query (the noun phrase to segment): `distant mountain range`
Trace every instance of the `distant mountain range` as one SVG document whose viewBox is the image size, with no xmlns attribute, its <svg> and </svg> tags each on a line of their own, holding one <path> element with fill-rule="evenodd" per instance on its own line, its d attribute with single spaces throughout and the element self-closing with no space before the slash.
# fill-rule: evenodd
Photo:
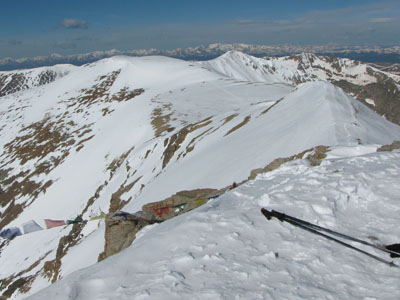
<svg viewBox="0 0 400 300">
<path fill-rule="evenodd" d="M 337 57 L 348 58 L 368 62 L 400 63 L 400 46 L 387 47 L 373 46 L 337 46 L 333 45 L 317 46 L 264 45 L 230 44 L 216 43 L 205 46 L 201 46 L 186 48 L 180 48 L 173 50 L 160 50 L 156 49 L 120 51 L 115 49 L 104 51 L 97 51 L 88 53 L 66 56 L 58 54 L 53 54 L 49 56 L 40 56 L 29 58 L 18 58 L 20 59 L 6 58 L 0 59 L 0 70 L 5 71 L 10 70 L 31 68 L 61 64 L 66 64 L 81 65 L 117 55 L 136 56 L 161 55 L 188 60 L 207 60 L 215 58 L 223 54 L 228 51 L 235 50 L 258 57 L 271 56 L 277 57 L 298 54 L 304 52 Z"/>
</svg>

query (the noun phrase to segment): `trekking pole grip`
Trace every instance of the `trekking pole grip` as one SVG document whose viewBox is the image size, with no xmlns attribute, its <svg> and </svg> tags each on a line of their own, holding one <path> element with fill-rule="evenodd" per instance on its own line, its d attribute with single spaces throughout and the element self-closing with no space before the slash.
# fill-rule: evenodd
<svg viewBox="0 0 400 300">
<path fill-rule="evenodd" d="M 268 219 L 266 220 L 271 220 L 272 217 L 274 217 L 281 221 L 282 223 L 285 219 L 285 214 L 278 212 L 273 210 L 269 211 L 267 209 L 263 208 L 261 208 L 261 213 Z"/>
</svg>

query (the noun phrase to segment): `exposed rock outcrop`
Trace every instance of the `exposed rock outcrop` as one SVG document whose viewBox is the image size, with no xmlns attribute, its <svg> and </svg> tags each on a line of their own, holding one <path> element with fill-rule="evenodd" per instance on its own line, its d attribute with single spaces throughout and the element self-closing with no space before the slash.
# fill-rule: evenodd
<svg viewBox="0 0 400 300">
<path fill-rule="evenodd" d="M 197 189 L 195 190 L 178 192 L 178 193 L 161 201 L 147 204 L 142 207 L 143 211 L 133 214 L 122 212 L 112 213 L 106 218 L 105 241 L 105 250 L 99 256 L 98 260 L 100 261 L 121 251 L 131 245 L 135 238 L 137 233 L 144 227 L 152 224 L 159 223 L 191 210 L 204 204 L 210 199 L 219 195 L 225 190 L 207 189 Z"/>
<path fill-rule="evenodd" d="M 162 222 L 163 220 L 151 214 L 144 212 L 140 212 L 135 214 L 131 214 L 122 212 L 119 212 L 108 215 L 106 219 L 105 238 L 105 250 L 99 256 L 98 260 L 100 261 L 121 251 L 131 245 L 133 241 L 136 237 L 137 232 L 141 230 L 145 226 L 153 224 Z"/>
</svg>

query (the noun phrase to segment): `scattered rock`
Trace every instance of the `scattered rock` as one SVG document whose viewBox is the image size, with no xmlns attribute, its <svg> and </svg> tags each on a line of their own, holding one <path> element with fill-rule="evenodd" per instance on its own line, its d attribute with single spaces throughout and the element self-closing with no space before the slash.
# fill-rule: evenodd
<svg viewBox="0 0 400 300">
<path fill-rule="evenodd" d="M 306 159 L 309 160 L 312 166 L 316 166 L 320 165 L 322 160 L 325 158 L 326 158 L 326 154 L 329 150 L 329 147 L 325 146 L 318 146 L 314 148 L 313 149 L 312 153 L 307 156 Z"/>
<path fill-rule="evenodd" d="M 400 141 L 394 141 L 393 143 L 389 145 L 385 145 L 377 149 L 377 152 L 389 151 L 393 151 L 394 150 L 400 149 Z"/>
<path fill-rule="evenodd" d="M 240 185 L 250 180 L 254 180 L 258 174 L 272 171 L 278 168 L 283 164 L 290 161 L 297 159 L 303 159 L 306 154 L 309 154 L 304 158 L 309 161 L 312 166 L 316 166 L 320 165 L 322 160 L 326 157 L 326 153 L 329 151 L 329 147 L 325 146 L 318 146 L 313 148 L 306 150 L 300 153 L 289 157 L 283 158 L 278 158 L 273 161 L 263 168 L 253 169 L 250 173 L 248 179 L 240 183 Z"/>
</svg>

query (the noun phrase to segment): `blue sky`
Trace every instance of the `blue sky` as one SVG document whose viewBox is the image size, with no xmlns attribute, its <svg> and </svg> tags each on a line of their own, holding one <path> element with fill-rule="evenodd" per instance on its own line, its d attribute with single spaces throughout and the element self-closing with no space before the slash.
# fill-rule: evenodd
<svg viewBox="0 0 400 300">
<path fill-rule="evenodd" d="M 277 1 L 255 0 L 205 0 L 201 1 L 183 0 L 162 1 L 156 0 L 139 1 L 107 0 L 68 0 L 30 0 L 8 1 L 3 0 L 1 5 L 0 18 L 0 58 L 9 57 L 29 57 L 56 53 L 67 55 L 93 51 L 115 49 L 122 50 L 156 48 L 161 49 L 173 49 L 181 47 L 204 45 L 217 42 L 232 43 L 268 44 L 319 45 L 330 43 L 348 45 L 376 45 L 387 46 L 400 44 L 400 0 L 393 1 L 365 0 L 283 0 Z"/>
</svg>

